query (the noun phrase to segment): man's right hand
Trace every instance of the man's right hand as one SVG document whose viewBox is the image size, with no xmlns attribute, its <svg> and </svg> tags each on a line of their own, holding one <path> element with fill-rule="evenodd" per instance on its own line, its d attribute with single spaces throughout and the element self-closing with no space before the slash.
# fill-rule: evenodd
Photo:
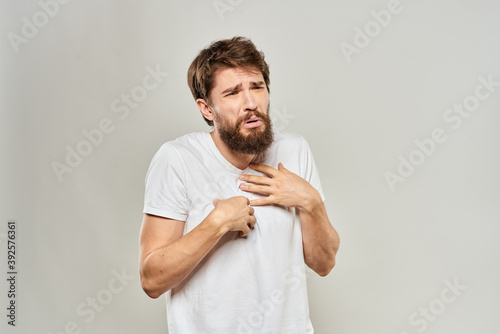
<svg viewBox="0 0 500 334">
<path fill-rule="evenodd" d="M 254 209 L 249 206 L 250 202 L 249 199 L 243 196 L 236 196 L 224 200 L 214 199 L 213 201 L 214 209 L 210 214 L 212 219 L 226 227 L 228 231 L 239 231 L 239 237 L 245 237 L 256 224 L 256 219 L 254 216 Z"/>
</svg>

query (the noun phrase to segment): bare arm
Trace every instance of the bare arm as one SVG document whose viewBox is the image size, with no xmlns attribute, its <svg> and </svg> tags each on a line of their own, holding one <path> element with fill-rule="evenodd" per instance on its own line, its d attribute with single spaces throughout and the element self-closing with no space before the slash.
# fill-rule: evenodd
<svg viewBox="0 0 500 334">
<path fill-rule="evenodd" d="M 143 219 L 140 236 L 140 273 L 142 289 L 152 298 L 156 298 L 176 286 L 184 280 L 202 260 L 227 231 L 239 231 L 241 236 L 247 235 L 256 222 L 253 208 L 248 206 L 249 202 L 247 198 L 239 196 L 224 200 L 214 200 L 215 208 L 201 223 L 183 237 L 184 222 L 176 220 L 145 214 Z"/>
<path fill-rule="evenodd" d="M 298 209 L 301 221 L 303 243 L 305 263 L 320 276 L 324 276 L 328 275 L 335 265 L 335 260 L 336 254 L 339 248 L 340 240 L 338 234 L 331 224 L 327 214 L 326 208 L 318 192 L 316 196 L 313 195 Z"/>
<path fill-rule="evenodd" d="M 243 175 L 239 178 L 253 184 L 241 184 L 241 190 L 268 195 L 269 196 L 250 201 L 253 206 L 275 204 L 297 208 L 301 219 L 303 246 L 305 263 L 320 276 L 325 276 L 335 267 L 335 259 L 340 243 L 339 237 L 329 220 L 326 209 L 318 191 L 305 180 L 288 170 L 280 163 L 277 169 L 261 164 L 252 164 L 250 167 L 263 173 L 268 176 Z"/>
</svg>

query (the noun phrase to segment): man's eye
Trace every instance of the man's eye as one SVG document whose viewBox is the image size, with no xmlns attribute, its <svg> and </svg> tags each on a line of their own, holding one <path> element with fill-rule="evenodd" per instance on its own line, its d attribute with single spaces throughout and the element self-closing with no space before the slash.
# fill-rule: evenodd
<svg viewBox="0 0 500 334">
<path fill-rule="evenodd" d="M 259 90 L 264 88 L 264 86 L 254 86 L 254 89 Z"/>
<path fill-rule="evenodd" d="M 236 91 L 234 91 L 230 93 L 225 96 L 230 96 L 235 95 L 239 92 Z"/>
</svg>

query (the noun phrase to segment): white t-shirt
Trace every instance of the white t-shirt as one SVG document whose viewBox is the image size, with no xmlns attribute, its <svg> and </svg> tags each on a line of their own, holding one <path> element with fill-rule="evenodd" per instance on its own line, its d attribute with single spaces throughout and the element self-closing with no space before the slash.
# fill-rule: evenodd
<svg viewBox="0 0 500 334">
<path fill-rule="evenodd" d="M 271 205 L 254 207 L 257 222 L 254 229 L 244 238 L 238 237 L 238 232 L 228 232 L 184 281 L 166 294 L 169 334 L 248 334 L 252 333 L 267 334 L 309 334 L 314 332 L 309 316 L 308 302 L 300 220 L 294 209 Z M 212 199 L 224 199 L 236 196 L 244 196 L 252 200 L 261 196 L 240 190 L 239 174 L 264 175 L 249 168 L 242 170 L 229 163 L 218 150 L 209 133 L 200 132 L 187 135 L 163 144 L 152 160 L 146 179 L 146 187 L 144 212 L 185 222 L 184 235 L 196 227 L 213 209 Z M 318 174 L 308 144 L 302 136 L 274 130 L 275 140 L 260 163 L 277 168 L 279 161 L 289 170 L 305 179 L 323 195 Z"/>
</svg>

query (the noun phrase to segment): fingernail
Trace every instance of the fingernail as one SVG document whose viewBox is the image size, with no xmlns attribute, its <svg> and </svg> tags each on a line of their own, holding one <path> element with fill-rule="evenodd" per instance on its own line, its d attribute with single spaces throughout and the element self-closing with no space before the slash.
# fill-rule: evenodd
<svg viewBox="0 0 500 334">
<path fill-rule="evenodd" d="M 238 177 L 242 180 L 244 180 L 246 176 L 243 174 L 242 174 Z"/>
</svg>

